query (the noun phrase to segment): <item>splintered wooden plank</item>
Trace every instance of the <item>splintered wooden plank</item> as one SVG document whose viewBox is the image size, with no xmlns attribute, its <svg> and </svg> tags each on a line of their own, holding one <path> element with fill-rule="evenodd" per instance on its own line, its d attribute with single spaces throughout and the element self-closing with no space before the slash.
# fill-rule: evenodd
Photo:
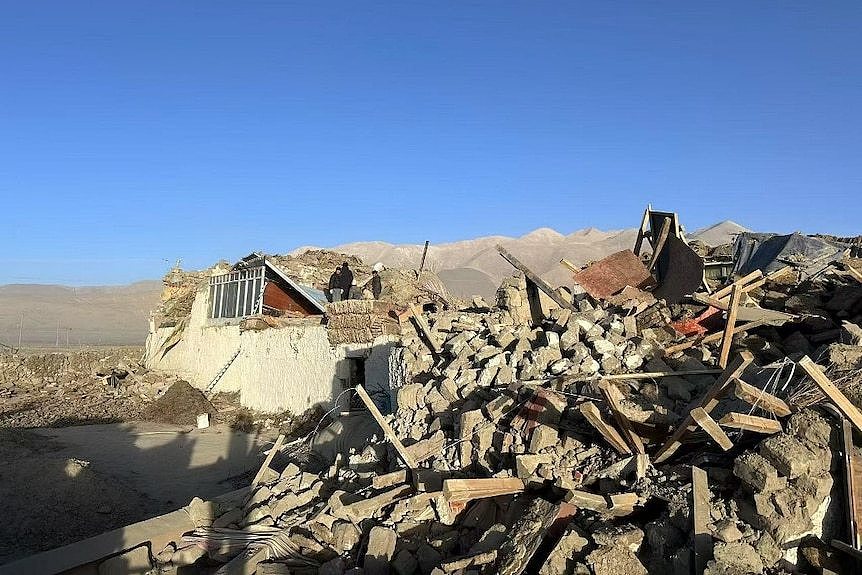
<svg viewBox="0 0 862 575">
<path fill-rule="evenodd" d="M 769 412 L 778 417 L 784 417 L 790 415 L 791 410 L 787 403 L 779 398 L 745 382 L 738 377 L 735 386 L 734 393 L 738 398 L 752 405 Z"/>
<path fill-rule="evenodd" d="M 707 414 L 703 408 L 696 408 L 691 411 L 692 417 L 699 427 L 705 431 L 725 452 L 733 447 L 733 443 L 717 423 Z"/>
<path fill-rule="evenodd" d="M 566 502 L 578 508 L 615 516 L 624 516 L 632 513 L 638 501 L 638 496 L 634 493 L 619 493 L 608 496 L 592 493 L 586 491 L 571 489 L 567 489 L 564 498 Z"/>
<path fill-rule="evenodd" d="M 719 422 L 722 426 L 736 429 L 740 429 L 757 433 L 770 434 L 782 431 L 781 423 L 776 420 L 733 412 L 725 415 Z"/>
<path fill-rule="evenodd" d="M 743 351 L 730 364 L 699 401 L 699 406 L 708 414 L 713 410 L 730 382 L 739 377 L 753 360 L 753 355 L 749 352 Z M 655 456 L 654 463 L 660 463 L 671 457 L 680 446 L 682 438 L 688 433 L 698 428 L 690 412 L 674 431 Z"/>
<path fill-rule="evenodd" d="M 523 492 L 525 488 L 524 482 L 517 478 L 482 478 L 478 479 L 446 479 L 443 484 L 443 497 L 450 502 L 465 502 L 477 499 L 493 497 Z"/>
<path fill-rule="evenodd" d="M 733 337 L 733 331 L 735 326 L 738 313 L 739 305 L 742 294 L 739 284 L 735 284 L 732 288 L 726 323 L 723 335 L 719 358 L 719 366 L 725 369 L 729 355 Z"/>
<path fill-rule="evenodd" d="M 623 438 L 617 430 L 603 420 L 597 406 L 591 402 L 586 402 L 579 405 L 579 410 L 585 418 L 602 436 L 612 447 L 622 454 L 630 455 L 633 453 Z"/>
<path fill-rule="evenodd" d="M 708 526 L 710 519 L 710 506 L 707 473 L 698 467 L 692 467 L 693 529 L 694 535 L 695 575 L 702 575 L 708 562 L 712 558 L 713 550 L 713 540 Z"/>
<path fill-rule="evenodd" d="M 513 255 L 499 244 L 496 248 L 502 257 L 508 261 L 511 265 L 520 271 L 550 298 L 562 308 L 569 309 L 575 313 L 579 310 L 571 303 L 562 298 L 559 293 L 540 277 L 531 270 Z"/>
<path fill-rule="evenodd" d="M 263 479 L 274 457 L 279 451 L 285 439 L 285 434 L 280 434 L 273 445 L 259 470 L 251 482 L 251 486 L 254 487 L 258 485 Z"/>
<path fill-rule="evenodd" d="M 628 443 L 634 450 L 637 454 L 644 454 L 645 450 L 643 442 L 639 435 L 634 431 L 628 418 L 623 414 L 621 404 L 623 396 L 617 386 L 612 383 L 602 380 L 598 385 L 600 390 L 613 414 L 614 417 Z"/>
<path fill-rule="evenodd" d="M 399 439 L 392 428 L 384 418 L 365 390 L 361 385 L 356 385 L 355 390 L 384 433 L 408 468 L 413 469 L 418 468 L 418 464 Z"/>
<path fill-rule="evenodd" d="M 507 531 L 507 537 L 500 546 L 498 553 L 495 573 L 502 575 L 521 575 L 525 570 L 530 560 L 536 552 L 545 537 L 547 531 L 558 515 L 560 506 L 540 498 L 536 498 L 526 510 Z"/>
<path fill-rule="evenodd" d="M 806 372 L 823 392 L 836 406 L 839 410 L 858 430 L 862 431 L 862 414 L 839 389 L 835 386 L 818 365 L 813 362 L 808 356 L 804 356 L 798 363 Z"/>
</svg>

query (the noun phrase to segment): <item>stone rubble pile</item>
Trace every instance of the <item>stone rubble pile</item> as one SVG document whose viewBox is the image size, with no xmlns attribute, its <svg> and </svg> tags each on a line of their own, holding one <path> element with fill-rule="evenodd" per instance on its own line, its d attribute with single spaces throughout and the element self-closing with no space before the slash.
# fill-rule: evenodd
<svg viewBox="0 0 862 575">
<path fill-rule="evenodd" d="M 817 407 L 796 407 L 777 417 L 743 391 L 717 396 L 709 411 L 725 428 L 730 447 L 718 447 L 725 434 L 713 420 L 691 425 L 673 460 L 660 457 L 671 436 L 715 385 L 718 374 L 697 372 L 716 367 L 715 347 L 699 344 L 669 355 L 662 350 L 684 339 L 669 327 L 672 322 L 702 312 L 704 306 L 667 306 L 643 291 L 627 289 L 604 302 L 576 292 L 568 294 L 576 309 L 544 309 L 537 322 L 523 276 L 504 280 L 493 308 L 479 298 L 460 311 L 432 306 L 419 318 L 400 323 L 403 383 L 395 389 L 397 409 L 384 420 L 403 447 L 383 429 L 361 447 L 347 450 L 328 463 L 295 457 L 291 448 L 263 470 L 262 480 L 237 503 L 193 501 L 188 510 L 199 528 L 158 555 L 163 567 L 224 564 L 218 572 L 427 575 L 497 573 L 586 574 L 691 573 L 695 561 L 704 560 L 707 574 L 792 573 L 822 559 L 838 561 L 826 544 L 846 511 L 840 504 L 841 455 L 834 417 Z M 817 302 L 796 305 L 811 286 L 770 282 L 749 297 L 767 307 L 784 290 L 782 309 L 800 313 L 829 312 L 784 326 L 763 328 L 734 338 L 734 352 L 753 351 L 757 358 L 741 375 L 763 396 L 786 366 L 787 337 L 795 330 L 825 356 L 852 355 L 861 340 L 843 338 L 859 320 L 855 305 L 831 310 L 828 302 L 860 287 L 834 276 L 818 283 Z M 377 304 L 357 301 L 332 305 L 330 330 L 370 329 L 360 324 Z M 771 425 L 757 433 L 725 425 L 726 417 L 743 415 Z M 697 532 L 711 539 L 709 557 L 693 558 Z M 707 491 L 694 493 L 692 465 L 706 470 Z M 708 509 L 699 528 L 692 501 L 700 497 Z M 637 372 L 678 372 L 668 377 L 639 378 Z M 801 383 L 797 373 L 788 388 Z M 780 357 L 784 363 L 765 365 Z"/>
<path fill-rule="evenodd" d="M 142 348 L 111 348 L 107 349 L 49 353 L 21 353 L 0 355 L 0 393 L 4 406 L 0 421 L 4 427 L 34 427 L 66 425 L 94 420 L 128 420 L 140 418 L 143 407 L 164 392 L 176 379 L 146 370 L 139 364 Z"/>
</svg>

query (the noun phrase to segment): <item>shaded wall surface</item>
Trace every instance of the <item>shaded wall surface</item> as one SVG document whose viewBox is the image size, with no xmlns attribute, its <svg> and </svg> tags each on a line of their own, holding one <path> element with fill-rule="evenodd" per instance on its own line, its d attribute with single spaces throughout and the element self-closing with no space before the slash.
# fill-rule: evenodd
<svg viewBox="0 0 862 575">
<path fill-rule="evenodd" d="M 395 337 L 382 337 L 369 344 L 330 346 L 326 331 L 319 318 L 298 320 L 286 326 L 258 331 L 240 331 L 239 321 L 209 320 L 207 316 L 207 294 L 203 289 L 196 296 L 189 321 L 181 340 L 166 352 L 160 349 L 173 332 L 173 328 L 157 328 L 151 325 L 147 345 L 147 368 L 176 374 L 200 389 L 206 389 L 231 358 L 239 351 L 216 385 L 214 391 L 239 392 L 242 404 L 254 410 L 269 412 L 290 411 L 298 414 L 315 405 L 329 406 L 346 387 L 351 385 L 348 358 L 364 359 L 366 384 L 372 389 L 388 390 L 388 359 Z"/>
</svg>

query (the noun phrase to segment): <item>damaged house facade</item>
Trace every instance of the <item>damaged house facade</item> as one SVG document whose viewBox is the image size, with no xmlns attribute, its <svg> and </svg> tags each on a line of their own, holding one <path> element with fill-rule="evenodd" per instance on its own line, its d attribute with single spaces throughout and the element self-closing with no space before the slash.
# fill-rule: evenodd
<svg viewBox="0 0 862 575">
<path fill-rule="evenodd" d="M 221 264 L 170 292 L 171 280 L 167 280 L 167 299 L 179 300 L 183 290 L 190 305 L 181 319 L 163 317 L 159 312 L 152 315 L 146 344 L 145 363 L 149 369 L 175 374 L 205 392 L 239 392 L 242 405 L 258 411 L 301 413 L 314 406 L 329 406 L 347 390 L 361 383 L 386 407 L 390 375 L 390 352 L 397 337 L 397 322 L 387 317 L 390 306 L 382 302 L 355 300 L 328 304 L 322 291 L 295 281 L 268 257 L 255 252 L 228 268 Z M 348 322 L 354 329 L 343 329 Z"/>
</svg>

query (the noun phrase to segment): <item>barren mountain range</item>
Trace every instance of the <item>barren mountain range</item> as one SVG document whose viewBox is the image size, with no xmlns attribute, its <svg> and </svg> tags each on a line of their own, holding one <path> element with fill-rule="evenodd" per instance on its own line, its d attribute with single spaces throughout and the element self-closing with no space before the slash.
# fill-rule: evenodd
<svg viewBox="0 0 862 575">
<path fill-rule="evenodd" d="M 540 228 L 518 238 L 503 236 L 491 236 L 444 244 L 429 246 L 425 266 L 438 273 L 454 295 L 466 297 L 476 294 L 488 297 L 493 295 L 502 278 L 513 273 L 513 268 L 497 252 L 496 245 L 501 244 L 554 286 L 571 282 L 571 274 L 558 263 L 564 258 L 579 266 L 621 250 L 633 247 L 637 234 L 637 229 L 606 231 L 590 228 L 564 235 L 552 229 Z M 391 267 L 418 268 L 424 246 L 419 244 L 391 244 L 383 242 L 358 242 L 336 246 L 331 249 L 358 256 L 368 263 L 380 262 Z M 724 221 L 692 233 L 687 237 L 715 246 L 731 242 L 735 235 L 747 229 L 731 221 Z M 310 247 L 301 247 L 293 252 L 300 252 Z"/>
<path fill-rule="evenodd" d="M 158 301 L 162 285 L 160 279 L 121 286 L 82 287 L 77 288 L 55 285 L 13 284 L 0 286 L 0 344 L 17 345 L 20 329 L 23 346 L 55 346 L 58 332 L 60 345 L 129 345 L 142 344 L 146 336 L 148 312 Z M 438 273 L 454 295 L 466 297 L 476 294 L 491 298 L 503 277 L 513 274 L 513 269 L 496 251 L 495 246 L 500 243 L 553 285 L 571 283 L 571 276 L 558 262 L 564 257 L 579 266 L 634 245 L 637 230 L 602 231 L 590 228 L 564 235 L 548 228 L 541 228 L 520 237 L 490 236 L 429 247 L 426 267 Z M 373 241 L 345 244 L 330 249 L 359 256 L 368 263 L 381 262 L 390 267 L 418 268 L 423 248 L 421 244 L 393 244 Z M 726 221 L 689 234 L 689 239 L 698 239 L 711 246 L 731 242 L 733 235 L 746 229 L 733 222 Z M 309 247 L 293 250 L 298 253 Z"/>
</svg>

